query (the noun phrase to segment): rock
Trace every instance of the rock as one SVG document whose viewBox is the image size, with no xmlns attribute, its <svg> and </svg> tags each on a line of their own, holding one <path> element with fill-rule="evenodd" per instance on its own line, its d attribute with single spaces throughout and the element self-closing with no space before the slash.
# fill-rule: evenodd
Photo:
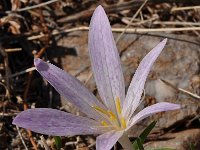
<svg viewBox="0 0 200 150">
<path fill-rule="evenodd" d="M 187 130 L 175 133 L 169 133 L 161 137 L 160 136 L 160 141 L 151 141 L 145 144 L 144 146 L 146 150 L 153 150 L 155 148 L 169 148 L 179 150 L 186 150 L 190 149 L 190 146 L 194 144 L 195 150 L 200 149 L 200 140 L 199 142 L 200 136 L 200 129 L 190 129 L 188 130 Z M 162 140 L 163 139 L 165 140 Z"/>
<path fill-rule="evenodd" d="M 177 122 L 177 120 L 181 120 L 188 116 L 194 115 L 200 104 L 199 101 L 173 90 L 158 79 L 165 79 L 176 86 L 197 94 L 199 90 L 199 65 L 200 61 L 199 58 L 200 54 L 198 42 L 196 37 L 181 35 L 168 34 L 169 39 L 163 51 L 155 63 L 148 77 L 145 90 L 146 96 L 144 103 L 139 107 L 141 108 L 158 102 L 165 101 L 181 104 L 184 107 L 180 110 L 157 114 L 146 120 L 158 120 L 157 127 L 162 128 L 166 128 Z M 77 76 L 82 82 L 86 81 L 91 71 L 90 62 L 88 55 L 88 51 L 87 32 L 79 32 L 68 33 L 67 37 L 59 38 L 57 47 L 52 48 L 50 52 L 54 61 L 58 63 L 57 65 L 61 67 L 72 75 L 82 72 Z M 122 55 L 121 56 L 122 65 L 125 78 L 126 88 L 127 89 L 133 75 L 141 60 L 152 48 L 160 42 L 163 38 L 156 36 L 143 35 L 125 34 L 118 43 L 118 48 Z M 94 78 L 88 82 L 87 86 L 92 92 L 95 88 Z M 68 104 L 62 97 L 62 105 Z M 140 131 L 140 130 L 133 131 L 133 135 Z M 144 120 L 147 125 L 149 121 Z"/>
<path fill-rule="evenodd" d="M 191 78 L 190 83 L 191 88 L 196 89 L 195 93 L 198 95 L 200 95 L 200 76 L 196 75 L 195 75 Z"/>
<path fill-rule="evenodd" d="M 161 101 L 165 99 L 167 99 L 171 97 L 175 96 L 176 92 L 176 90 L 175 90 L 161 81 L 162 80 L 154 80 L 147 82 L 145 90 L 145 93 L 148 93 L 148 95 L 152 95 L 155 96 L 155 97 L 157 101 Z M 174 84 L 175 84 L 176 81 L 172 81 L 171 79 L 171 83 Z"/>
</svg>

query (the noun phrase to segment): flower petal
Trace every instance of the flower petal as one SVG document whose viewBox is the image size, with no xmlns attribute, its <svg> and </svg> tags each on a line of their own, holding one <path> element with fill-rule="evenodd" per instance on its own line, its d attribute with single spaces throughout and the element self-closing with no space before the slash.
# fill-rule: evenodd
<svg viewBox="0 0 200 150">
<path fill-rule="evenodd" d="M 86 114 L 90 117 L 95 119 L 99 119 L 99 115 L 97 113 L 92 107 L 93 106 L 98 106 L 102 108 L 105 108 L 103 104 L 101 104 L 91 92 L 81 84 L 81 82 L 72 76 L 67 73 L 63 70 L 49 63 L 47 63 L 38 58 L 34 60 L 34 63 L 38 72 L 60 93 L 62 95 L 70 102 L 80 109 L 80 111 L 81 111 Z"/>
<path fill-rule="evenodd" d="M 121 100 L 121 104 L 123 103 L 125 96 L 125 90 L 124 79 L 118 52 L 112 33 L 108 18 L 107 17 L 105 12 L 102 6 L 98 6 L 93 14 L 90 24 L 89 35 L 89 49 L 91 61 L 95 79 L 99 93 L 105 105 L 114 112 L 116 112 L 115 109 L 115 101 L 117 97 Z"/>
<path fill-rule="evenodd" d="M 128 90 L 123 107 L 123 112 L 122 112 L 124 116 L 129 117 L 133 114 L 135 110 L 138 106 L 140 102 L 141 97 L 147 77 L 152 66 L 155 61 L 161 52 L 165 45 L 167 41 L 167 39 L 165 39 L 161 42 L 148 53 L 143 59 L 140 63 L 136 71 L 128 89 Z"/>
<path fill-rule="evenodd" d="M 49 135 L 59 136 L 76 135 L 95 134 L 99 134 L 103 133 L 109 129 L 108 127 L 101 126 L 99 123 L 91 119 L 84 117 L 78 116 L 68 113 L 54 109 L 44 108 L 37 108 L 33 109 L 30 109 L 22 112 L 15 117 L 13 121 L 13 124 L 17 125 L 17 126 L 25 128 L 38 133 Z"/>
<path fill-rule="evenodd" d="M 118 132 L 114 131 L 109 131 L 111 132 L 108 132 L 97 137 L 96 142 L 96 149 L 99 150 L 110 150 L 122 135 L 123 135 L 124 131 L 116 131 Z"/>
<path fill-rule="evenodd" d="M 147 107 L 145 108 L 133 117 L 130 121 L 127 130 L 132 126 L 137 123 L 143 119 L 152 115 L 156 113 L 166 111 L 180 109 L 181 107 L 180 105 L 166 102 L 161 102 Z"/>
</svg>

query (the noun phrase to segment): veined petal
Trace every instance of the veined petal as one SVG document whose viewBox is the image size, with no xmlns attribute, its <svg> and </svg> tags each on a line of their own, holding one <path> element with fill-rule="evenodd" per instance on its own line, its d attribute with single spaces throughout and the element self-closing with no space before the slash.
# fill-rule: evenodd
<svg viewBox="0 0 200 150">
<path fill-rule="evenodd" d="M 68 113 L 54 109 L 44 108 L 37 108 L 33 109 L 30 109 L 22 112 L 15 117 L 13 121 L 13 124 L 17 125 L 17 126 L 25 128 L 38 133 L 49 135 L 60 136 L 75 135 L 96 134 L 100 134 L 106 132 L 104 131 L 109 131 L 109 127 L 105 127 L 100 125 L 98 122 L 88 118 L 84 117 L 78 116 Z"/>
<path fill-rule="evenodd" d="M 128 124 L 129 124 L 127 130 L 132 126 L 137 123 L 143 119 L 152 115 L 156 113 L 166 111 L 180 109 L 181 107 L 180 105 L 166 102 L 161 102 L 147 107 L 145 108 L 137 114 L 130 120 Z"/>
<path fill-rule="evenodd" d="M 112 131 L 108 132 L 97 137 L 96 142 L 96 149 L 99 150 L 110 150 L 122 135 L 123 135 L 124 131 Z"/>
<path fill-rule="evenodd" d="M 125 97 L 125 92 L 124 79 L 118 52 L 112 33 L 108 18 L 107 17 L 105 12 L 102 6 L 98 6 L 94 12 L 90 23 L 89 34 L 89 51 L 92 64 L 92 67 L 94 74 L 95 79 L 99 93 L 102 99 L 106 106 L 114 112 L 116 112 L 115 103 L 115 101 L 117 97 L 121 100 L 122 105 Z"/>
<path fill-rule="evenodd" d="M 81 82 L 72 76 L 67 73 L 63 70 L 49 63 L 47 63 L 38 58 L 34 60 L 34 63 L 38 72 L 51 84 L 54 88 L 70 102 L 80 109 L 80 111 L 81 111 L 90 117 L 94 119 L 99 119 L 99 115 L 97 113 L 92 107 L 93 106 L 98 106 L 102 108 L 105 108 L 103 104 L 101 104 L 91 92 L 81 84 Z"/>
<path fill-rule="evenodd" d="M 141 97 L 147 77 L 152 66 L 155 61 L 161 52 L 165 45 L 167 41 L 167 39 L 165 39 L 161 42 L 155 47 L 143 58 L 138 67 L 135 73 L 128 89 L 128 90 L 123 107 L 123 112 L 122 112 L 124 116 L 129 117 L 133 114 L 135 110 L 138 106 L 140 102 Z"/>
</svg>

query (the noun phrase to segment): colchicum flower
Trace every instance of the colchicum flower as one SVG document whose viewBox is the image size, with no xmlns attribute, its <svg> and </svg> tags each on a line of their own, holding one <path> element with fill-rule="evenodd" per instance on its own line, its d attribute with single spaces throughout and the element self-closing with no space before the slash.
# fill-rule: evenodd
<svg viewBox="0 0 200 150">
<path fill-rule="evenodd" d="M 162 102 L 149 106 L 145 108 L 135 115 L 133 115 L 139 104 L 140 104 L 145 82 L 151 67 L 166 44 L 167 38 L 161 42 L 146 55 L 139 65 L 131 82 L 125 97 L 125 88 L 124 79 L 121 66 L 119 54 L 113 37 L 109 21 L 103 8 L 100 6 L 95 10 L 91 20 L 89 32 L 89 52 L 95 79 L 102 102 L 101 102 L 82 84 L 75 78 L 64 71 L 53 65 L 45 62 L 38 58 L 33 61 L 39 73 L 63 96 L 70 102 L 76 106 L 79 110 L 87 115 L 87 117 L 78 116 L 65 112 L 48 108 L 40 108 L 30 109 L 22 112 L 14 119 L 13 124 L 33 131 L 39 133 L 49 135 L 58 136 L 98 134 L 99 135 L 96 140 L 96 150 L 110 150 L 117 141 L 126 149 L 133 149 L 127 135 L 127 131 L 134 125 L 145 118 L 159 112 L 179 109 L 180 105 L 170 103 L 166 102 Z"/>
</svg>

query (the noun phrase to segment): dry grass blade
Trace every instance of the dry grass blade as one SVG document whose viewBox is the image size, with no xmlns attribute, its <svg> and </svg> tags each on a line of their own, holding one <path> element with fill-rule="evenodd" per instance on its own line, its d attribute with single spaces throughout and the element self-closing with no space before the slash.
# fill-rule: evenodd
<svg viewBox="0 0 200 150">
<path fill-rule="evenodd" d="M 172 32 L 183 31 L 187 31 L 200 30 L 200 27 L 184 27 L 180 28 L 154 28 L 150 29 L 152 28 L 148 29 L 134 28 L 127 29 L 126 32 L 127 33 L 141 33 L 156 32 Z M 112 31 L 115 32 L 120 32 L 125 29 L 122 28 L 113 28 Z"/>
<path fill-rule="evenodd" d="M 180 21 L 182 22 L 178 21 L 180 22 L 176 21 L 156 21 L 154 22 L 153 23 L 153 24 L 158 25 L 183 25 L 181 26 L 185 25 L 196 26 L 200 26 L 200 23 L 198 22 L 184 22 Z"/>
<path fill-rule="evenodd" d="M 4 52 L 12 52 L 21 51 L 23 49 L 21 48 L 9 48 L 4 50 L 6 51 Z"/>
<path fill-rule="evenodd" d="M 196 94 L 190 92 L 181 88 L 179 88 L 175 86 L 167 81 L 163 79 L 160 79 L 162 82 L 176 90 L 184 94 L 196 99 L 200 100 L 200 96 Z"/>
<path fill-rule="evenodd" d="M 171 9 L 171 12 L 178 11 L 187 10 L 196 9 L 200 9 L 200 6 L 188 6 L 186 7 L 175 7 Z"/>
<path fill-rule="evenodd" d="M 126 29 L 126 33 L 140 33 L 157 32 L 169 32 L 186 31 L 200 31 L 200 27 L 183 27 L 181 28 L 148 28 L 150 29 L 146 28 L 130 28 Z M 68 29 L 61 31 L 54 31 L 53 30 L 52 35 L 58 35 L 64 33 L 68 33 L 78 31 L 88 31 L 89 29 L 89 27 L 81 26 L 83 27 L 79 27 Z M 41 34 L 39 35 L 31 36 L 26 39 L 30 40 L 34 40 L 42 38 L 46 36 L 45 34 Z M 120 33 L 124 31 L 124 28 L 112 28 L 112 31 L 115 32 L 119 33 L 120 31 Z"/>
<path fill-rule="evenodd" d="M 50 4 L 58 1 L 59 0 L 49 0 L 49 1 L 42 3 L 32 6 L 19 9 L 18 9 L 14 11 L 6 11 L 7 14 L 19 12 L 25 11 L 37 8 Z"/>
<path fill-rule="evenodd" d="M 25 141 L 24 141 L 18 126 L 16 126 L 18 133 L 19 136 L 21 141 L 22 141 L 22 143 L 24 146 L 25 150 L 28 150 L 27 145 L 26 147 Z"/>
<path fill-rule="evenodd" d="M 47 144 L 46 141 L 43 136 L 40 136 L 42 146 L 43 146 L 45 150 L 50 150 L 50 149 Z"/>
<path fill-rule="evenodd" d="M 132 23 L 134 22 L 130 23 L 129 19 L 130 21 L 130 19 L 126 17 L 122 19 L 122 22 L 126 23 L 124 24 L 129 24 L 134 26 L 138 26 L 146 23 L 152 22 L 157 19 L 159 19 L 157 17 L 153 17 L 149 19 L 145 20 L 143 20 L 139 21 L 138 19 L 133 20 L 136 21 L 137 20 L 137 22 Z"/>
<path fill-rule="evenodd" d="M 15 117 L 15 116 L 19 114 L 17 113 L 12 113 L 14 112 L 10 113 L 1 112 L 0 115 L 0 117 Z"/>
<path fill-rule="evenodd" d="M 118 37 L 116 41 L 116 45 L 120 39 L 127 30 L 128 29 L 130 25 L 140 12 L 144 6 L 147 2 L 149 0 L 145 0 L 143 3 L 134 15 L 129 23 L 128 25 L 127 23 L 127 25 L 123 31 Z"/>
<path fill-rule="evenodd" d="M 25 70 L 18 72 L 14 74 L 9 75 L 8 78 L 12 78 L 18 76 L 32 71 L 36 69 L 35 67 L 30 67 L 32 68 L 29 68 Z M 5 79 L 2 77 L 0 77 L 0 80 Z"/>
</svg>

